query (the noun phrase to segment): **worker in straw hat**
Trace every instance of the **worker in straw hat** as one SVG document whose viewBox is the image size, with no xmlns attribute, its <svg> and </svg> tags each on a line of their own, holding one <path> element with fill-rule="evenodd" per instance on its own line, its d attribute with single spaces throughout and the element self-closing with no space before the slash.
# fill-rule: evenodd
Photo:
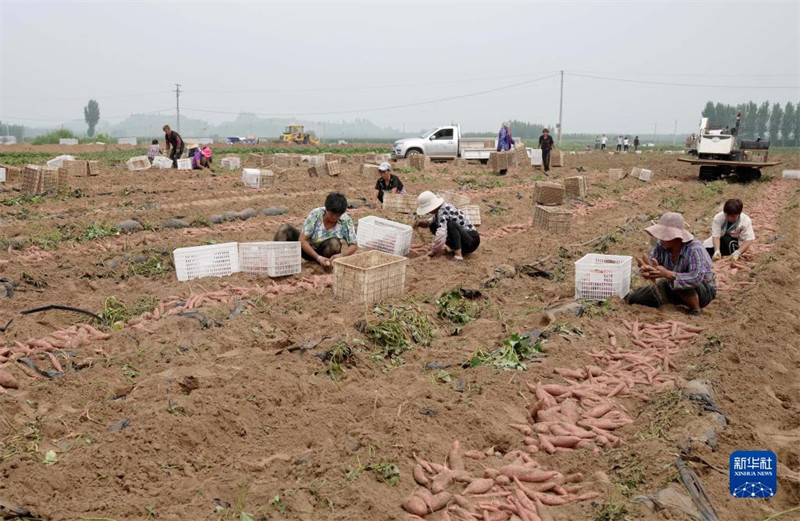
<svg viewBox="0 0 800 521">
<path fill-rule="evenodd" d="M 670 212 L 662 215 L 657 224 L 646 228 L 646 232 L 658 241 L 648 257 L 636 258 L 642 277 L 652 282 L 650 285 L 642 287 L 630 293 L 626 298 L 627 303 L 656 307 L 669 303 L 687 306 L 691 315 L 699 315 L 701 309 L 708 305 L 716 296 L 716 290 L 711 259 L 703 245 L 686 229 L 683 216 L 678 213 Z"/>
<path fill-rule="evenodd" d="M 464 256 L 474 252 L 480 244 L 480 237 L 475 227 L 461 210 L 444 202 L 444 199 L 429 191 L 424 191 L 418 197 L 418 207 L 416 211 L 417 216 L 423 216 L 432 215 L 432 217 L 418 221 L 415 226 L 428 227 L 434 235 L 433 243 L 428 254 L 429 258 L 446 251 L 453 252 L 453 261 L 460 262 L 464 261 Z"/>
</svg>

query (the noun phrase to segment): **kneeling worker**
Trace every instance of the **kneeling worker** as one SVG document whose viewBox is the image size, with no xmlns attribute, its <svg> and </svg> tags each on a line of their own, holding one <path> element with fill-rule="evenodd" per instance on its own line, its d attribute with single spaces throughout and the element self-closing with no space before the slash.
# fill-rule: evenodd
<svg viewBox="0 0 800 521">
<path fill-rule="evenodd" d="M 317 208 L 311 211 L 300 230 L 288 224 L 281 226 L 274 237 L 274 241 L 301 241 L 301 254 L 304 259 L 317 262 L 325 268 L 332 268 L 332 261 L 337 258 L 352 255 L 357 249 L 355 228 L 352 218 L 346 214 L 347 204 L 346 196 L 339 192 L 330 192 L 326 198 L 324 207 Z"/>
<path fill-rule="evenodd" d="M 418 207 L 415 213 L 420 217 L 431 213 L 433 218 L 420 220 L 415 226 L 428 227 L 434 235 L 434 241 L 427 256 L 431 257 L 448 249 L 454 253 L 453 261 L 460 262 L 464 260 L 463 256 L 474 252 L 480 244 L 480 237 L 475 227 L 461 210 L 444 202 L 444 199 L 429 191 L 424 191 L 418 197 Z"/>
<path fill-rule="evenodd" d="M 384 162 L 379 165 L 380 176 L 375 184 L 376 196 L 379 203 L 383 204 L 384 192 L 402 194 L 406 193 L 402 181 L 395 175 L 391 173 L 391 166 L 388 162 Z"/>
<path fill-rule="evenodd" d="M 685 228 L 683 215 L 671 212 L 662 215 L 657 224 L 646 228 L 647 233 L 659 241 L 650 254 L 649 258 L 637 259 L 642 277 L 653 282 L 649 285 L 642 287 L 630 293 L 626 298 L 627 303 L 656 307 L 669 303 L 687 306 L 691 315 L 700 315 L 700 309 L 705 307 L 716 297 L 716 289 L 711 260 L 700 241 L 696 240 Z"/>
<path fill-rule="evenodd" d="M 742 212 L 744 203 L 738 199 L 730 199 L 725 202 L 722 212 L 715 215 L 712 222 L 712 237 L 706 240 L 704 245 L 714 261 L 724 256 L 730 256 L 734 262 L 738 260 L 740 256 L 746 252 L 755 239 L 755 235 L 750 217 Z"/>
</svg>

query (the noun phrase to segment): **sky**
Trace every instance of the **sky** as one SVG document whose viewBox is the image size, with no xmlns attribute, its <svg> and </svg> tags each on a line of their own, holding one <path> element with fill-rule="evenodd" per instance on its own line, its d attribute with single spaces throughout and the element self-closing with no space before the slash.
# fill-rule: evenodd
<svg viewBox="0 0 800 521">
<path fill-rule="evenodd" d="M 158 113 L 175 117 L 175 83 L 181 84 L 181 114 L 218 123 L 231 120 L 240 112 L 323 121 L 368 119 L 379 125 L 412 131 L 458 122 L 465 131 L 495 130 L 507 118 L 553 125 L 559 121 L 560 73 L 563 69 L 563 132 L 672 133 L 677 122 L 678 134 L 695 131 L 706 100 L 728 103 L 800 101 L 800 1 L 572 2 L 549 0 L 545 2 L 300 2 L 214 2 L 140 1 L 50 2 L 0 0 L 0 121 L 41 127 L 83 117 L 83 108 L 89 99 L 99 100 L 102 121 L 113 124 L 133 113 Z"/>
</svg>

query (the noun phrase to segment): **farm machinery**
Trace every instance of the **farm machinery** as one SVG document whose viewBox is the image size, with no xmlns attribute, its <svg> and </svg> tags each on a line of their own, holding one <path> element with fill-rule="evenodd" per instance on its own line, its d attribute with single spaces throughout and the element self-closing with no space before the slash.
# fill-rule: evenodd
<svg viewBox="0 0 800 521">
<path fill-rule="evenodd" d="M 291 125 L 286 127 L 280 139 L 281 142 L 287 143 L 292 142 L 296 144 L 311 144 L 319 146 L 321 142 L 309 133 L 304 133 L 304 125 Z"/>
<path fill-rule="evenodd" d="M 701 181 L 712 181 L 735 173 L 740 180 L 751 180 L 760 178 L 762 168 L 778 165 L 781 162 L 770 162 L 768 158 L 770 141 L 760 138 L 753 140 L 740 139 L 738 134 L 741 121 L 741 113 L 737 113 L 734 127 L 712 128 L 709 124 L 708 118 L 701 118 L 700 131 L 697 143 L 697 157 L 679 158 L 678 161 L 700 166 L 699 177 Z"/>
</svg>

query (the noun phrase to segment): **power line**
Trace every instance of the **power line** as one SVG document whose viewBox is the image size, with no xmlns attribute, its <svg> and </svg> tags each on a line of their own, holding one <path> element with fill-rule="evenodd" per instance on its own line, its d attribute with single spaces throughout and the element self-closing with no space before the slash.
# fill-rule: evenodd
<svg viewBox="0 0 800 521">
<path fill-rule="evenodd" d="M 657 72 L 620 72 L 598 71 L 571 71 L 570 74 L 612 74 L 618 76 L 671 76 L 694 77 L 750 77 L 754 76 L 763 77 L 796 77 L 798 74 L 755 74 L 750 72 L 746 73 L 730 73 L 726 74 L 708 73 L 679 73 Z"/>
<path fill-rule="evenodd" d="M 338 111 L 295 113 L 257 113 L 246 111 L 240 111 L 236 112 L 216 110 L 187 108 L 187 110 L 198 112 L 219 114 L 236 115 L 244 113 L 259 116 L 319 116 L 348 114 L 392 110 L 433 104 L 478 96 L 527 85 L 555 77 L 559 74 L 551 74 L 547 76 L 513 84 L 475 92 L 445 98 L 388 106 L 363 109 L 354 109 Z"/>
<path fill-rule="evenodd" d="M 343 87 L 300 89 L 258 90 L 232 90 L 228 89 L 216 90 L 190 90 L 189 93 L 194 94 L 219 93 L 256 94 L 264 94 L 310 92 L 325 92 L 348 91 L 369 90 L 376 89 L 401 88 L 451 84 L 461 84 L 471 81 L 483 81 L 525 77 L 529 77 L 531 74 L 518 74 L 514 75 L 486 77 L 478 78 L 470 78 L 458 80 L 449 80 L 434 82 L 413 83 L 405 84 L 388 84 L 350 87 Z M 556 73 L 559 71 L 543 71 L 538 74 L 549 74 Z"/>
<path fill-rule="evenodd" d="M 48 100 L 57 100 L 61 101 L 74 100 L 84 100 L 88 98 L 99 100 L 138 97 L 144 97 L 158 95 L 162 95 L 166 93 L 170 93 L 175 91 L 156 91 L 158 92 L 153 92 L 134 94 L 106 95 L 108 96 L 96 96 L 54 97 L 48 96 Z M 12 100 L 40 100 L 42 97 L 4 97 L 5 99 Z"/>
<path fill-rule="evenodd" d="M 65 122 L 84 121 L 84 118 L 33 118 L 10 116 L 5 116 L 5 119 L 21 120 L 26 121 L 58 122 L 67 123 Z M 133 113 L 122 116 L 105 116 L 100 119 L 104 120 L 125 119 L 137 115 L 148 115 L 155 114 L 172 110 L 172 108 L 166 108 L 153 111 Z"/>
<path fill-rule="evenodd" d="M 661 82 L 627 79 L 572 73 L 566 73 L 571 76 L 586 78 L 621 82 L 639 84 L 684 87 L 696 87 L 719 88 L 748 89 L 796 89 L 800 88 L 798 85 L 792 86 L 748 86 L 726 85 L 692 84 L 685 83 L 665 82 Z"/>
</svg>

